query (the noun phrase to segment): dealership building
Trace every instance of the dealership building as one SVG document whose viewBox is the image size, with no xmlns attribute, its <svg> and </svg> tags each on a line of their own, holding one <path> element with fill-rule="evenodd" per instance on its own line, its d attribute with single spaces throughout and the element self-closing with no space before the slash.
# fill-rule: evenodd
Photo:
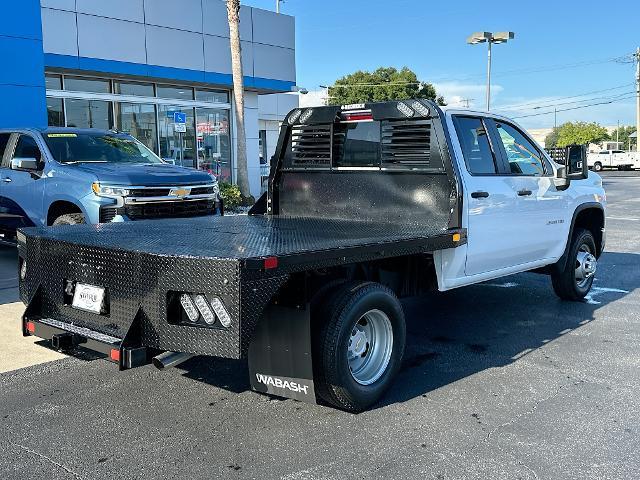
<svg viewBox="0 0 640 480">
<path fill-rule="evenodd" d="M 111 129 L 129 132 L 167 161 L 212 171 L 227 180 L 235 180 L 235 122 L 228 22 L 225 2 L 221 0 L 21 0 L 6 2 L 0 22 L 0 48 L 4 67 L 0 73 L 0 97 L 4 106 L 0 121 L 0 128 L 60 126 Z M 252 193 L 259 195 L 267 169 L 267 163 L 275 148 L 278 125 L 288 111 L 297 105 L 295 59 L 295 23 L 292 17 L 243 5 L 240 25 L 245 91 L 245 112 L 249 171 Z M 184 115 L 187 127 L 175 125 Z"/>
</svg>

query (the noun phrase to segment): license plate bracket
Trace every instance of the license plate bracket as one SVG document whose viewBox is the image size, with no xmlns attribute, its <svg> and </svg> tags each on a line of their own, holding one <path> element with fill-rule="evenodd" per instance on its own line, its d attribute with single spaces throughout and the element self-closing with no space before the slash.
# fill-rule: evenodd
<svg viewBox="0 0 640 480">
<path fill-rule="evenodd" d="M 76 309 L 96 314 L 100 314 L 104 311 L 105 295 L 105 288 L 103 287 L 80 283 L 76 283 L 71 307 Z"/>
</svg>

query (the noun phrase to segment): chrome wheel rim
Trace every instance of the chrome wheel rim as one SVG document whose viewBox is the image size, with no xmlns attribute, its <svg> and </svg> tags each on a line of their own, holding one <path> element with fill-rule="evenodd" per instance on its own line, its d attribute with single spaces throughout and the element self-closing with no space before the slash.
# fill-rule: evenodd
<svg viewBox="0 0 640 480">
<path fill-rule="evenodd" d="M 356 382 L 362 385 L 370 385 L 379 379 L 387 369 L 391 357 L 393 346 L 393 331 L 390 319 L 384 312 L 374 309 L 364 314 L 352 327 L 347 347 L 347 356 L 349 368 L 352 376 Z"/>
<path fill-rule="evenodd" d="M 595 275 L 597 268 L 597 260 L 591 251 L 590 247 L 584 243 L 577 252 L 575 274 L 575 278 L 576 284 L 579 288 L 583 288 L 587 286 L 591 278 Z"/>
</svg>

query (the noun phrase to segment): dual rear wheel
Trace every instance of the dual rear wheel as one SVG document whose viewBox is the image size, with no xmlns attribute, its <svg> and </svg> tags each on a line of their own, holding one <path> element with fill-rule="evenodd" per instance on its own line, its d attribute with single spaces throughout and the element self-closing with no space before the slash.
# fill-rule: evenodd
<svg viewBox="0 0 640 480">
<path fill-rule="evenodd" d="M 313 361 L 316 392 L 323 401 L 331 405 L 348 411 L 359 412 L 374 404 L 390 385 L 401 366 L 405 345 L 406 329 L 403 311 L 399 301 L 392 291 L 380 284 L 369 282 L 345 282 L 317 295 L 312 308 L 314 318 Z"/>
</svg>

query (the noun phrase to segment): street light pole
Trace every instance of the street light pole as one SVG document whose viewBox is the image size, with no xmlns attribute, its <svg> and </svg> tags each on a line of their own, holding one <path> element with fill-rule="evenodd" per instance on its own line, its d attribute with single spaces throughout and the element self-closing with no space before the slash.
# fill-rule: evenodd
<svg viewBox="0 0 640 480">
<path fill-rule="evenodd" d="M 491 66 L 492 40 L 487 42 L 488 47 L 487 68 L 487 73 L 486 94 L 486 111 L 490 111 L 491 84 Z"/>
<path fill-rule="evenodd" d="M 636 136 L 636 151 L 640 152 L 640 47 L 638 47 L 635 54 L 636 68 Z"/>
<path fill-rule="evenodd" d="M 514 32 L 499 32 L 495 33 L 489 32 L 476 32 L 467 39 L 467 43 L 472 45 L 486 42 L 488 45 L 487 70 L 486 101 L 486 108 L 488 112 L 490 109 L 491 83 L 491 64 L 492 44 L 506 43 L 509 40 L 514 39 Z"/>
</svg>

